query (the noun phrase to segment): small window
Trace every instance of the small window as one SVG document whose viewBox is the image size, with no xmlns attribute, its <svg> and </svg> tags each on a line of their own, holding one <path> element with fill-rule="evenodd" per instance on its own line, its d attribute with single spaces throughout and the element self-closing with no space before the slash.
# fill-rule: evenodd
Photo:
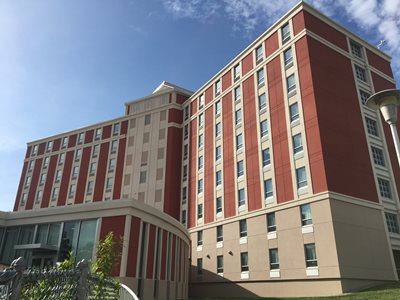
<svg viewBox="0 0 400 300">
<path fill-rule="evenodd" d="M 199 156 L 198 159 L 198 170 L 201 170 L 203 167 L 203 160 L 204 162 L 203 156 Z"/>
<path fill-rule="evenodd" d="M 187 188 L 186 186 L 182 188 L 182 204 L 185 204 L 187 200 Z"/>
<path fill-rule="evenodd" d="M 242 134 L 238 134 L 236 137 L 236 150 L 240 150 L 243 146 L 243 138 Z"/>
<path fill-rule="evenodd" d="M 373 158 L 375 164 L 381 166 L 385 166 L 385 162 L 384 155 L 382 149 L 377 148 L 373 146 L 371 146 L 371 150 Z"/>
<path fill-rule="evenodd" d="M 53 141 L 49 141 L 47 144 L 46 151 L 49 152 L 52 150 L 53 146 Z"/>
<path fill-rule="evenodd" d="M 238 206 L 240 207 L 245 205 L 245 190 L 242 188 L 243 189 L 239 189 L 238 194 Z"/>
<path fill-rule="evenodd" d="M 235 101 L 239 101 L 241 97 L 241 89 L 239 85 L 238 88 L 237 86 L 234 90 L 234 93 Z"/>
<path fill-rule="evenodd" d="M 71 184 L 69 190 L 69 196 L 67 197 L 72 198 L 74 196 L 76 188 L 76 185 L 75 184 Z"/>
<path fill-rule="evenodd" d="M 218 198 L 217 196 L 216 203 L 216 213 L 218 213 L 222 212 L 222 198 L 220 195 Z"/>
<path fill-rule="evenodd" d="M 216 172 L 216 186 L 220 186 L 222 183 L 222 170 L 221 172 L 220 170 Z"/>
<path fill-rule="evenodd" d="M 268 120 L 263 120 L 265 121 L 260 122 L 260 134 L 261 138 L 266 137 L 268 134 Z"/>
<path fill-rule="evenodd" d="M 273 249 L 269 249 L 269 254 L 270 270 L 274 270 L 279 269 L 279 265 L 278 250 L 279 249 L 275 248 Z"/>
<path fill-rule="evenodd" d="M 286 80 L 287 82 L 287 93 L 290 94 L 296 90 L 296 88 L 295 75 L 293 74 L 289 76 L 288 76 Z"/>
<path fill-rule="evenodd" d="M 268 180 L 264 180 L 264 195 L 265 199 L 272 198 L 273 196 L 273 190 L 272 179 L 266 179 Z"/>
<path fill-rule="evenodd" d="M 395 214 L 385 212 L 385 215 L 387 227 L 389 232 L 394 233 L 399 233 L 399 229 L 397 215 Z"/>
<path fill-rule="evenodd" d="M 32 159 L 29 163 L 28 168 L 28 172 L 31 172 L 33 170 L 35 163 L 34 159 L 33 161 Z"/>
<path fill-rule="evenodd" d="M 36 155 L 38 151 L 38 145 L 34 145 L 32 151 L 32 155 Z"/>
<path fill-rule="evenodd" d="M 240 78 L 240 72 L 241 74 L 240 69 L 240 64 L 237 64 L 234 68 L 234 80 L 236 80 Z"/>
<path fill-rule="evenodd" d="M 201 230 L 197 232 L 197 246 L 202 246 L 203 244 L 203 231 Z"/>
<path fill-rule="evenodd" d="M 281 32 L 282 44 L 286 43 L 289 39 L 290 41 L 290 30 L 289 23 L 286 23 L 283 27 L 282 25 Z"/>
<path fill-rule="evenodd" d="M 97 128 L 95 132 L 95 139 L 98 140 L 101 138 L 102 130 L 102 128 Z"/>
<path fill-rule="evenodd" d="M 293 61 L 293 56 L 292 49 L 291 47 L 287 49 L 284 53 L 284 64 L 285 66 L 289 66 Z"/>
<path fill-rule="evenodd" d="M 260 111 L 264 109 L 265 107 L 266 109 L 267 103 L 266 98 L 266 94 L 264 93 L 262 94 L 258 97 L 259 105 L 259 109 Z"/>
<path fill-rule="evenodd" d="M 302 140 L 301 133 L 299 133 L 292 137 L 293 143 L 293 150 L 294 154 L 302 152 L 303 150 Z"/>
<path fill-rule="evenodd" d="M 296 101 L 294 104 L 290 105 L 289 109 L 290 111 L 290 118 L 291 122 L 293 122 L 299 119 L 299 111 L 298 104 Z"/>
<path fill-rule="evenodd" d="M 184 139 L 186 140 L 188 138 L 189 132 L 188 125 L 185 125 L 184 128 Z"/>
<path fill-rule="evenodd" d="M 119 134 L 120 129 L 120 125 L 119 123 L 115 123 L 113 126 L 113 134 L 114 136 Z"/>
<path fill-rule="evenodd" d="M 305 244 L 304 246 L 305 248 L 306 266 L 307 267 L 316 267 L 318 266 L 316 253 L 315 244 L 313 243 L 309 244 Z"/>
<path fill-rule="evenodd" d="M 58 165 L 59 164 L 60 164 L 64 163 L 65 157 L 65 153 L 61 153 L 59 157 Z"/>
<path fill-rule="evenodd" d="M 189 106 L 186 106 L 184 109 L 184 119 L 187 120 L 188 120 L 189 116 Z"/>
<path fill-rule="evenodd" d="M 96 162 L 92 162 L 90 166 L 90 175 L 94 175 L 96 171 L 97 167 L 97 163 Z"/>
<path fill-rule="evenodd" d="M 182 210 L 181 217 L 181 222 L 185 227 L 186 223 L 186 210 Z"/>
<path fill-rule="evenodd" d="M 357 57 L 361 59 L 363 58 L 362 51 L 362 47 L 357 43 L 353 41 L 350 41 L 351 51 L 352 54 Z"/>
<path fill-rule="evenodd" d="M 82 144 L 84 141 L 85 134 L 86 133 L 83 132 L 79 133 L 78 138 L 78 144 Z"/>
<path fill-rule="evenodd" d="M 198 146 L 199 148 L 203 147 L 204 143 L 204 138 L 203 134 L 200 134 L 198 138 Z"/>
<path fill-rule="evenodd" d="M 235 111 L 235 125 L 237 126 L 242 123 L 242 111 L 243 110 L 239 109 Z"/>
<path fill-rule="evenodd" d="M 44 184 L 46 180 L 46 173 L 44 173 L 40 175 L 40 179 L 39 183 L 40 185 L 44 185 Z"/>
<path fill-rule="evenodd" d="M 82 153 L 82 149 L 77 149 L 75 153 L 75 161 L 79 161 L 81 159 Z"/>
<path fill-rule="evenodd" d="M 198 194 L 202 193 L 203 191 L 203 179 L 199 179 L 198 182 Z"/>
<path fill-rule="evenodd" d="M 183 181 L 186 181 L 187 179 L 188 170 L 187 165 L 184 165 L 183 168 Z"/>
<path fill-rule="evenodd" d="M 267 148 L 263 150 L 262 151 L 263 167 L 270 165 L 271 161 L 270 160 L 270 150 L 271 149 Z"/>
<path fill-rule="evenodd" d="M 215 134 L 217 138 L 221 136 L 222 129 L 222 125 L 221 122 L 217 122 L 219 123 L 216 123 L 215 128 Z"/>
<path fill-rule="evenodd" d="M 49 157 L 45 157 L 44 160 L 43 164 L 43 168 L 47 168 L 49 164 Z"/>
<path fill-rule="evenodd" d="M 41 190 L 39 190 L 36 195 L 36 200 L 35 201 L 36 203 L 40 203 L 40 202 L 42 198 L 43 191 Z"/>
<path fill-rule="evenodd" d="M 305 187 L 307 187 L 307 178 L 306 171 L 305 167 L 301 167 L 297 169 L 296 170 L 297 185 L 298 189 Z"/>
<path fill-rule="evenodd" d="M 109 161 L 108 171 L 111 172 L 115 170 L 116 163 L 116 159 L 115 158 L 111 158 Z"/>
<path fill-rule="evenodd" d="M 21 200 L 21 206 L 25 205 L 25 204 L 27 200 L 27 194 L 25 193 L 23 193 Z"/>
<path fill-rule="evenodd" d="M 222 225 L 218 225 L 216 228 L 216 241 L 219 242 L 223 241 L 223 227 Z"/>
<path fill-rule="evenodd" d="M 88 181 L 88 183 L 86 193 L 87 195 L 91 195 L 93 191 L 93 187 L 94 185 L 93 181 Z"/>
<path fill-rule="evenodd" d="M 52 193 L 52 195 L 51 200 L 53 201 L 57 199 L 58 197 L 59 192 L 59 188 L 58 187 L 54 187 Z"/>
<path fill-rule="evenodd" d="M 111 191 L 113 183 L 113 179 L 112 177 L 108 177 L 106 181 L 106 191 Z"/>
<path fill-rule="evenodd" d="M 243 176 L 244 174 L 244 162 L 245 161 L 241 160 L 237 162 L 237 177 Z"/>
<path fill-rule="evenodd" d="M 145 125 L 149 125 L 151 122 L 151 115 L 149 114 L 147 115 L 145 115 L 144 124 Z"/>
<path fill-rule="evenodd" d="M 146 182 L 147 172 L 145 171 L 141 171 L 140 174 L 140 178 L 139 183 L 144 183 Z"/>
<path fill-rule="evenodd" d="M 224 272 L 223 263 L 223 257 L 222 255 L 218 255 L 217 258 L 217 274 L 222 274 Z"/>
<path fill-rule="evenodd" d="M 368 93 L 362 90 L 359 90 L 361 101 L 363 105 L 365 105 L 368 99 L 371 95 Z"/>
<path fill-rule="evenodd" d="M 222 153 L 221 146 L 217 146 L 216 149 L 216 154 L 215 158 L 216 156 L 216 161 L 220 160 L 222 156 Z"/>
<path fill-rule="evenodd" d="M 379 137 L 378 130 L 377 122 L 374 120 L 367 117 L 364 119 L 366 120 L 366 124 L 368 133 L 376 137 Z"/>
<path fill-rule="evenodd" d="M 118 141 L 117 140 L 113 140 L 111 144 L 111 151 L 112 155 L 114 153 L 116 153 L 118 145 Z"/>
<path fill-rule="evenodd" d="M 183 150 L 183 158 L 184 160 L 188 158 L 188 146 L 189 145 L 185 144 Z"/>
<path fill-rule="evenodd" d="M 241 254 L 240 252 L 241 264 L 241 271 L 244 272 L 245 272 L 249 271 L 248 260 L 248 252 L 242 252 Z"/>
<path fill-rule="evenodd" d="M 312 221 L 312 217 L 310 204 L 305 204 L 300 206 L 301 220 L 302 226 L 309 225 L 313 223 Z"/>
<path fill-rule="evenodd" d="M 68 137 L 63 137 L 62 142 L 62 148 L 66 148 L 68 143 Z"/>
<path fill-rule="evenodd" d="M 262 86 L 265 82 L 264 71 L 264 69 L 261 69 L 257 71 L 257 82 L 258 86 Z"/>
<path fill-rule="evenodd" d="M 197 219 L 199 219 L 203 218 L 203 204 L 201 203 L 197 205 Z"/>
<path fill-rule="evenodd" d="M 72 178 L 76 178 L 78 175 L 79 171 L 79 167 L 78 166 L 74 166 L 73 169 L 72 174 Z"/>
<path fill-rule="evenodd" d="M 202 275 L 203 271 L 203 263 L 202 258 L 198 258 L 197 261 L 197 273 L 198 275 Z"/>
<path fill-rule="evenodd" d="M 98 156 L 100 146 L 97 144 L 93 146 L 92 158 L 93 157 L 97 157 L 97 154 Z"/>
<path fill-rule="evenodd" d="M 256 51 L 256 63 L 258 63 L 262 61 L 263 59 L 263 47 L 261 44 L 260 46 L 256 48 L 255 53 Z"/>
<path fill-rule="evenodd" d="M 198 124 L 199 128 L 202 127 L 203 127 L 204 123 L 204 115 L 202 112 L 200 115 L 199 113 Z"/>
<path fill-rule="evenodd" d="M 221 80 L 217 80 L 219 81 L 216 81 L 215 86 L 215 95 L 219 95 L 221 92 Z"/>
<path fill-rule="evenodd" d="M 244 220 L 240 220 L 239 223 L 239 229 L 240 237 L 247 237 L 247 222 L 244 218 Z"/>
<path fill-rule="evenodd" d="M 25 180 L 25 187 L 28 187 L 30 185 L 31 181 L 31 176 L 27 176 Z"/>
<path fill-rule="evenodd" d="M 366 83 L 367 83 L 367 77 L 365 69 L 357 65 L 355 65 L 356 77 L 357 79 L 362 81 Z"/>
<path fill-rule="evenodd" d="M 55 182 L 59 182 L 61 180 L 62 172 L 61 170 L 58 170 L 56 171 Z"/>
<path fill-rule="evenodd" d="M 205 103 L 205 98 L 204 94 L 201 94 L 199 97 L 199 109 L 203 108 Z"/>
<path fill-rule="evenodd" d="M 378 182 L 380 193 L 381 196 L 388 199 L 392 199 L 392 195 L 391 188 L 389 181 L 381 178 L 378 178 Z"/>
<path fill-rule="evenodd" d="M 215 114 L 217 115 L 221 114 L 221 102 L 220 100 L 216 102 L 215 105 Z"/>
<path fill-rule="evenodd" d="M 276 225 L 275 214 L 274 212 L 272 213 L 267 214 L 267 232 L 275 232 L 276 230 Z"/>
</svg>

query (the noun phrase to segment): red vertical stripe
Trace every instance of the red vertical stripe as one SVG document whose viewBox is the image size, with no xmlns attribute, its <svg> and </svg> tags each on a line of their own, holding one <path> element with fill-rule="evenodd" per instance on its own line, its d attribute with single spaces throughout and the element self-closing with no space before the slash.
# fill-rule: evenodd
<svg viewBox="0 0 400 300">
<path fill-rule="evenodd" d="M 196 179 L 197 169 L 196 165 L 197 155 L 196 153 L 197 149 L 197 141 L 198 137 L 197 130 L 197 121 L 195 118 L 190 124 L 190 130 L 189 153 L 189 157 L 188 180 L 188 221 L 187 219 L 188 228 L 194 227 L 196 223 L 196 207 L 197 189 L 196 191 L 197 184 Z"/>
<path fill-rule="evenodd" d="M 271 36 L 267 38 L 265 42 L 266 56 L 267 57 L 269 56 L 276 51 L 279 47 L 278 35 L 277 30 L 276 32 L 271 35 Z"/>
<path fill-rule="evenodd" d="M 82 156 L 79 171 L 79 175 L 77 183 L 76 193 L 75 200 L 75 204 L 82 203 L 83 203 L 85 195 L 86 184 L 88 177 L 88 173 L 90 158 L 92 148 L 90 145 L 89 147 L 85 147 L 82 152 Z"/>
<path fill-rule="evenodd" d="M 58 159 L 58 154 L 57 154 L 50 156 L 50 159 L 47 173 L 46 178 L 46 180 L 43 192 L 43 196 L 41 204 L 41 208 L 45 208 L 49 206 L 50 199 L 52 191 L 53 186 L 53 182 L 56 168 Z"/>
<path fill-rule="evenodd" d="M 61 145 L 61 138 L 59 138 L 55 140 L 53 144 L 52 151 L 53 152 L 55 152 L 59 150 Z"/>
<path fill-rule="evenodd" d="M 28 146 L 26 151 L 25 158 L 26 158 L 30 157 L 32 146 Z"/>
<path fill-rule="evenodd" d="M 149 232 L 149 236 L 147 252 L 147 261 L 146 278 L 151 279 L 153 279 L 154 274 L 153 269 L 154 271 L 154 262 L 155 242 L 155 238 L 156 228 L 154 225 L 150 224 Z"/>
<path fill-rule="evenodd" d="M 111 133 L 112 125 L 106 125 L 108 126 L 104 126 L 102 132 L 102 139 L 106 139 L 110 137 L 111 135 Z"/>
<path fill-rule="evenodd" d="M 192 116 L 197 113 L 197 104 L 198 100 L 196 99 L 195 99 L 191 102 L 190 107 L 190 116 Z"/>
<path fill-rule="evenodd" d="M 117 159 L 117 160 L 114 183 L 113 198 L 114 199 L 120 199 L 121 197 L 122 180 L 123 174 L 124 163 L 125 155 L 126 142 L 126 138 L 123 138 L 119 140 L 118 154 Z"/>
<path fill-rule="evenodd" d="M 75 151 L 71 150 L 73 151 L 68 151 L 66 154 L 62 176 L 59 193 L 59 197 L 57 202 L 57 206 L 64 206 L 66 203 L 70 180 L 70 176 L 73 162 L 74 154 Z"/>
<path fill-rule="evenodd" d="M 101 144 L 100 149 L 96 179 L 93 198 L 93 201 L 102 201 L 103 199 L 104 188 L 106 175 L 106 171 L 108 162 L 109 144 L 109 141 L 105 143 Z"/>
<path fill-rule="evenodd" d="M 206 104 L 210 103 L 213 99 L 213 87 L 215 86 L 211 85 L 205 92 L 205 104 Z"/>
<path fill-rule="evenodd" d="M 162 246 L 161 265 L 161 274 L 160 278 L 161 280 L 165 280 L 166 278 L 166 267 L 167 259 L 166 261 L 167 251 L 167 242 L 168 232 L 164 230 L 162 230 Z"/>
<path fill-rule="evenodd" d="M 242 63 L 242 76 L 244 76 L 250 71 L 253 69 L 253 52 L 252 52 L 247 55 L 247 56 L 243 58 Z"/>
<path fill-rule="evenodd" d="M 44 154 L 46 146 L 46 142 L 42 142 L 44 143 L 40 143 L 38 147 L 38 155 L 40 155 Z"/>
<path fill-rule="evenodd" d="M 139 242 L 140 232 L 140 226 L 141 222 L 140 218 L 133 216 L 132 215 L 131 227 L 130 232 L 129 247 L 127 262 L 127 266 L 126 275 L 129 277 L 136 277 L 136 272 L 138 257 Z"/>
<path fill-rule="evenodd" d="M 258 140 L 259 142 L 259 135 L 257 129 L 256 106 L 258 102 L 255 98 L 254 79 L 251 75 L 247 80 L 243 82 L 243 99 L 244 121 L 245 146 L 246 152 L 246 168 L 247 188 L 248 210 L 251 211 L 262 208 L 262 200 L 260 183 L 259 162 L 259 156 L 260 154 Z"/>
<path fill-rule="evenodd" d="M 232 79 L 231 70 L 228 71 L 223 75 L 222 80 L 222 91 L 224 91 L 230 87 L 231 85 Z"/>
<path fill-rule="evenodd" d="M 121 123 L 121 134 L 127 134 L 128 126 L 128 120 L 124 121 Z"/>
<path fill-rule="evenodd" d="M 171 257 L 171 277 L 171 281 L 175 281 L 175 269 L 176 251 L 176 237 L 174 234 L 172 240 Z"/>
<path fill-rule="evenodd" d="M 27 170 L 28 164 L 27 160 L 23 165 L 22 172 L 19 183 L 18 188 L 18 189 L 13 210 L 16 211 L 18 210 L 22 193 L 23 185 L 24 187 L 24 182 Z M 27 155 L 29 150 L 30 152 L 30 147 L 28 147 L 27 153 Z"/>
<path fill-rule="evenodd" d="M 93 141 L 94 131 L 93 129 L 91 130 L 86 131 L 85 136 L 84 142 L 85 144 L 90 143 Z"/>
<path fill-rule="evenodd" d="M 204 158 L 204 205 L 204 219 L 205 223 L 209 223 L 214 221 L 214 163 L 214 132 L 214 112 L 212 108 L 207 109 L 205 113 L 205 136 L 204 140 L 205 145 Z"/>
<path fill-rule="evenodd" d="M 35 200 L 38 183 L 39 178 L 41 170 L 42 160 L 44 159 L 40 158 L 35 160 L 34 170 L 33 171 L 31 179 L 31 183 L 29 189 L 28 197 L 26 205 L 26 209 L 32 209 Z"/>
<path fill-rule="evenodd" d="M 68 143 L 68 148 L 75 147 L 77 140 L 77 134 L 72 134 L 74 135 L 69 136 Z"/>
</svg>

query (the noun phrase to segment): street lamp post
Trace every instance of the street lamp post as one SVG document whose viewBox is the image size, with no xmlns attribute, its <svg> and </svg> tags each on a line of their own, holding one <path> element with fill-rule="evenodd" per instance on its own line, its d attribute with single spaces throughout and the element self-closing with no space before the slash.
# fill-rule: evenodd
<svg viewBox="0 0 400 300">
<path fill-rule="evenodd" d="M 390 89 L 388 90 L 384 90 L 376 93 L 367 99 L 366 105 L 371 108 L 375 110 L 380 109 L 383 117 L 390 127 L 396 151 L 398 162 L 400 167 L 400 143 L 396 125 L 398 116 L 397 110 L 400 105 L 400 90 Z"/>
</svg>

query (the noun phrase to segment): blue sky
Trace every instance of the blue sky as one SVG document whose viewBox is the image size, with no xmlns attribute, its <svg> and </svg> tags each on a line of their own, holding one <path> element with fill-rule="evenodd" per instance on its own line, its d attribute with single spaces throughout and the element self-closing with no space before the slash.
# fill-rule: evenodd
<svg viewBox="0 0 400 300">
<path fill-rule="evenodd" d="M 12 210 L 26 147 L 26 142 L 120 116 L 124 113 L 123 102 L 148 95 L 161 81 L 166 80 L 191 90 L 196 90 L 267 28 L 297 1 L 263 0 L 125 0 L 100 0 L 73 1 L 48 0 L 26 1 L 1 0 L 0 6 L 0 100 L 0 210 Z M 376 46 L 382 38 L 387 41 L 382 49 L 393 56 L 392 65 L 396 73 L 396 79 L 400 79 L 400 0 L 308 0 L 314 5 Z"/>
</svg>

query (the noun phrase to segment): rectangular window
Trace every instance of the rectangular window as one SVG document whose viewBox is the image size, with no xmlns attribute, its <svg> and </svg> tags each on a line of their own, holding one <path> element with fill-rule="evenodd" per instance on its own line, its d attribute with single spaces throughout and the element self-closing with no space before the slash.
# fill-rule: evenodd
<svg viewBox="0 0 400 300">
<path fill-rule="evenodd" d="M 359 90 L 361 101 L 363 105 L 365 105 L 368 99 L 371 95 L 369 93 L 362 90 Z"/>
<path fill-rule="evenodd" d="M 260 134 L 261 138 L 262 138 L 268 135 L 268 120 L 263 120 L 265 121 L 260 122 Z"/>
<path fill-rule="evenodd" d="M 146 181 L 147 173 L 144 169 L 144 171 L 141 171 L 140 174 L 140 178 L 139 183 L 145 183 Z"/>
<path fill-rule="evenodd" d="M 220 186 L 222 183 L 222 170 L 221 172 L 220 170 L 216 172 L 216 186 Z"/>
<path fill-rule="evenodd" d="M 288 76 L 286 80 L 287 86 L 287 93 L 289 94 L 294 91 L 296 90 L 296 88 L 295 75 L 293 74 L 289 76 Z"/>
<path fill-rule="evenodd" d="M 234 93 L 235 101 L 239 101 L 241 97 L 241 89 L 239 85 L 238 88 L 237 86 L 234 90 Z"/>
<path fill-rule="evenodd" d="M 221 80 L 217 80 L 219 81 L 216 81 L 215 86 L 215 95 L 219 95 L 221 92 Z"/>
<path fill-rule="evenodd" d="M 368 133 L 374 136 L 379 137 L 378 130 L 377 122 L 374 120 L 367 117 L 364 119 L 366 120 L 366 124 Z"/>
<path fill-rule="evenodd" d="M 78 138 L 78 144 L 82 144 L 84 141 L 85 134 L 86 133 L 83 132 L 79 133 Z"/>
<path fill-rule="evenodd" d="M 113 134 L 114 136 L 119 134 L 120 129 L 120 125 L 119 123 L 115 123 L 113 126 Z"/>
<path fill-rule="evenodd" d="M 114 153 L 116 153 L 118 145 L 118 141 L 117 140 L 113 140 L 111 144 L 111 151 L 112 155 Z"/>
<path fill-rule="evenodd" d="M 61 153 L 59 157 L 58 165 L 59 164 L 60 164 L 64 163 L 65 157 L 65 153 Z"/>
<path fill-rule="evenodd" d="M 90 175 L 94 175 L 96 171 L 97 165 L 96 161 L 95 163 L 94 161 L 92 164 L 91 162 L 90 169 Z"/>
<path fill-rule="evenodd" d="M 256 51 L 256 63 L 258 63 L 262 61 L 263 59 L 263 47 L 261 44 L 260 46 L 256 48 L 255 53 Z"/>
<path fill-rule="evenodd" d="M 351 51 L 352 54 L 357 57 L 361 59 L 363 58 L 362 54 L 362 50 L 361 46 L 357 43 L 353 41 L 350 41 Z"/>
<path fill-rule="evenodd" d="M 201 94 L 199 97 L 199 109 L 200 109 L 204 106 L 205 102 L 205 98 L 204 94 Z"/>
<path fill-rule="evenodd" d="M 33 170 L 35 162 L 36 161 L 32 160 L 29 162 L 28 168 L 28 172 L 31 172 Z"/>
<path fill-rule="evenodd" d="M 150 124 L 151 122 L 151 115 L 149 114 L 147 115 L 145 115 L 144 124 L 145 126 Z"/>
<path fill-rule="evenodd" d="M 106 189 L 107 191 L 111 191 L 113 183 L 113 179 L 112 177 L 108 177 L 106 181 Z"/>
<path fill-rule="evenodd" d="M 216 160 L 217 162 L 220 158 L 221 160 L 222 153 L 221 146 L 217 146 L 216 149 Z"/>
<path fill-rule="evenodd" d="M 53 141 L 49 141 L 47 144 L 46 151 L 49 152 L 52 150 L 53 145 Z"/>
<path fill-rule="evenodd" d="M 371 146 L 371 150 L 373 158 L 375 164 L 381 166 L 385 166 L 385 162 L 384 155 L 382 149 L 377 148 L 373 146 Z"/>
<path fill-rule="evenodd" d="M 223 227 L 222 225 L 218 225 L 216 228 L 216 241 L 219 242 L 223 241 Z"/>
<path fill-rule="evenodd" d="M 355 65 L 356 77 L 359 81 L 360 80 L 364 82 L 367 82 L 367 78 L 365 69 L 357 65 Z"/>
<path fill-rule="evenodd" d="M 268 166 L 266 165 L 270 165 L 270 150 L 271 149 L 267 148 L 263 150 L 262 151 L 263 167 Z"/>
<path fill-rule="evenodd" d="M 264 71 L 264 69 L 261 69 L 257 71 L 257 82 L 258 86 L 262 86 L 265 82 Z"/>
<path fill-rule="evenodd" d="M 298 104 L 297 102 L 289 106 L 290 114 L 290 118 L 291 122 L 293 122 L 299 119 L 299 111 Z"/>
<path fill-rule="evenodd" d="M 183 181 L 186 181 L 187 177 L 188 170 L 187 165 L 184 165 L 183 168 Z"/>
<path fill-rule="evenodd" d="M 63 137 L 62 142 L 62 148 L 66 148 L 68 143 L 68 137 Z"/>
<path fill-rule="evenodd" d="M 276 230 L 276 225 L 275 214 L 274 212 L 272 213 L 268 213 L 266 219 L 267 217 L 267 231 L 268 233 L 277 231 Z"/>
<path fill-rule="evenodd" d="M 28 187 L 30 184 L 31 180 L 31 176 L 27 176 L 25 182 L 25 187 Z"/>
<path fill-rule="evenodd" d="M 281 30 L 281 34 L 282 44 L 286 43 L 289 39 L 290 41 L 290 30 L 289 23 L 286 23 L 286 24 L 282 26 Z"/>
<path fill-rule="evenodd" d="M 381 178 L 378 178 L 378 182 L 380 193 L 381 196 L 385 198 L 392 199 L 392 194 L 390 185 L 389 181 Z"/>
<path fill-rule="evenodd" d="M 218 198 L 217 196 L 216 203 L 216 213 L 218 213 L 222 212 L 222 198 L 220 195 Z"/>
<path fill-rule="evenodd" d="M 203 231 L 201 230 L 197 232 L 197 246 L 202 246 L 203 244 Z"/>
<path fill-rule="evenodd" d="M 267 104 L 266 98 L 266 94 L 264 93 L 260 95 L 259 95 L 258 99 L 259 103 L 259 109 L 260 111 L 265 108 L 266 108 Z"/>
<path fill-rule="evenodd" d="M 188 158 L 188 146 L 189 145 L 185 144 L 183 150 L 183 158 L 184 160 Z"/>
<path fill-rule="evenodd" d="M 299 133 L 292 137 L 293 143 L 293 150 L 294 154 L 298 153 L 303 151 L 303 149 L 301 133 Z"/>
<path fill-rule="evenodd" d="M 305 244 L 304 246 L 305 250 L 306 263 L 306 267 L 316 267 L 318 266 L 316 253 L 315 244 L 313 243 L 309 244 Z"/>
<path fill-rule="evenodd" d="M 184 116 L 185 120 L 188 120 L 189 116 L 189 106 L 186 106 L 184 109 Z"/>
<path fill-rule="evenodd" d="M 58 170 L 56 171 L 55 182 L 59 182 L 61 179 L 62 171 L 60 170 Z"/>
<path fill-rule="evenodd" d="M 78 166 L 74 166 L 73 169 L 72 174 L 72 178 L 76 178 L 78 175 L 79 171 L 79 167 Z"/>
<path fill-rule="evenodd" d="M 82 153 L 82 149 L 77 149 L 75 153 L 75 161 L 79 161 L 81 159 Z"/>
<path fill-rule="evenodd" d="M 184 139 L 187 139 L 188 137 L 189 132 L 188 129 L 188 125 L 185 125 L 184 128 Z"/>
<path fill-rule="evenodd" d="M 291 47 L 287 49 L 284 53 L 284 64 L 285 66 L 289 66 L 293 61 L 292 47 L 291 49 Z"/>
<path fill-rule="evenodd" d="M 221 113 L 221 102 L 220 100 L 216 102 L 215 105 L 215 114 L 218 115 Z"/>
<path fill-rule="evenodd" d="M 203 204 L 201 203 L 197 205 L 197 219 L 199 219 L 203 218 Z"/>
<path fill-rule="evenodd" d="M 42 174 L 41 174 L 39 183 L 40 185 L 44 185 L 46 178 L 46 174 L 44 173 Z"/>
<path fill-rule="evenodd" d="M 203 147 L 204 143 L 204 138 L 203 134 L 200 134 L 198 138 L 198 146 L 199 148 Z"/>
<path fill-rule="evenodd" d="M 94 185 L 93 181 L 88 181 L 87 189 L 86 193 L 87 195 L 91 195 L 93 191 L 93 187 Z"/>
<path fill-rule="evenodd" d="M 245 161 L 241 160 L 237 162 L 237 177 L 243 176 L 244 174 L 244 162 Z"/>
<path fill-rule="evenodd" d="M 41 190 L 39 190 L 36 195 L 36 200 L 35 201 L 36 203 L 40 203 L 40 202 L 42 198 L 43 191 Z"/>
<path fill-rule="evenodd" d="M 397 215 L 395 214 L 385 212 L 385 216 L 387 225 L 388 231 L 392 233 L 399 233 L 399 229 Z"/>
<path fill-rule="evenodd" d="M 75 184 L 71 184 L 69 190 L 69 198 L 72 198 L 74 196 L 76 188 L 76 185 Z"/>
<path fill-rule="evenodd" d="M 273 249 L 269 249 L 269 256 L 270 270 L 274 270 L 279 269 L 279 265 L 278 250 L 279 249 L 275 248 Z"/>
<path fill-rule="evenodd" d="M 301 220 L 302 226 L 309 225 L 313 223 L 312 221 L 312 217 L 310 204 L 305 204 L 300 206 Z"/>
<path fill-rule="evenodd" d="M 182 210 L 181 217 L 181 222 L 185 227 L 186 223 L 186 210 Z"/>
<path fill-rule="evenodd" d="M 49 157 L 45 157 L 44 160 L 43 164 L 43 168 L 47 168 L 49 164 Z"/>
<path fill-rule="evenodd" d="M 242 148 L 243 146 L 243 138 L 242 134 L 238 134 L 236 137 L 236 150 L 238 150 Z"/>
<path fill-rule="evenodd" d="M 182 204 L 185 204 L 187 200 L 187 187 L 183 187 L 182 190 Z"/>
<path fill-rule="evenodd" d="M 59 188 L 58 187 L 54 187 L 52 192 L 52 196 L 51 200 L 53 201 L 57 199 L 58 197 L 59 192 Z"/>
<path fill-rule="evenodd" d="M 242 123 L 242 111 L 243 110 L 239 109 L 235 111 L 235 124 L 236 126 Z"/>
<path fill-rule="evenodd" d="M 109 161 L 108 171 L 111 172 L 113 172 L 115 169 L 116 164 L 116 160 L 115 158 L 111 158 Z"/>
<path fill-rule="evenodd" d="M 27 194 L 25 193 L 23 193 L 21 200 L 21 205 L 25 205 L 27 198 Z"/>
<path fill-rule="evenodd" d="M 204 124 L 204 115 L 202 112 L 200 115 L 199 113 L 198 124 L 199 128 L 203 126 Z"/>
<path fill-rule="evenodd" d="M 241 264 L 241 271 L 244 272 L 249 271 L 248 262 L 248 252 L 242 252 L 241 254 L 240 252 Z"/>
<path fill-rule="evenodd" d="M 238 80 L 236 79 L 240 78 L 240 72 L 241 74 L 240 69 L 240 64 L 237 64 L 234 68 L 234 80 Z"/>
<path fill-rule="evenodd" d="M 203 271 L 203 263 L 202 258 L 197 258 L 197 273 L 198 275 L 202 275 Z"/>
<path fill-rule="evenodd" d="M 93 157 L 97 157 L 97 156 L 99 152 L 99 147 L 101 147 L 97 144 L 93 146 L 92 158 Z"/>
<path fill-rule="evenodd" d="M 217 138 L 221 136 L 222 128 L 221 122 L 217 122 L 219 123 L 216 123 L 215 128 L 215 134 Z"/>
<path fill-rule="evenodd" d="M 224 272 L 223 263 L 223 255 L 218 255 L 217 258 L 217 272 L 218 274 L 222 274 Z"/>
<path fill-rule="evenodd" d="M 240 237 L 247 237 L 247 222 L 244 218 L 244 220 L 240 220 L 239 223 L 239 227 Z"/>
<path fill-rule="evenodd" d="M 101 137 L 102 132 L 102 128 L 97 128 L 95 132 L 95 140 L 99 140 Z"/>
<path fill-rule="evenodd" d="M 245 205 L 245 190 L 242 188 L 243 189 L 239 189 L 238 194 L 238 206 L 240 207 Z"/>
<path fill-rule="evenodd" d="M 198 182 L 198 194 L 202 193 L 203 191 L 203 179 L 199 179 Z"/>
<path fill-rule="evenodd" d="M 268 180 L 264 180 L 264 195 L 265 199 L 273 197 L 273 190 L 272 179 L 266 179 Z"/>
<path fill-rule="evenodd" d="M 297 185 L 298 189 L 308 186 L 307 185 L 307 178 L 306 171 L 305 167 L 301 167 L 297 169 L 296 170 Z"/>
<path fill-rule="evenodd" d="M 198 157 L 198 170 L 199 170 L 203 168 L 203 156 L 199 156 L 201 157 Z"/>
</svg>

